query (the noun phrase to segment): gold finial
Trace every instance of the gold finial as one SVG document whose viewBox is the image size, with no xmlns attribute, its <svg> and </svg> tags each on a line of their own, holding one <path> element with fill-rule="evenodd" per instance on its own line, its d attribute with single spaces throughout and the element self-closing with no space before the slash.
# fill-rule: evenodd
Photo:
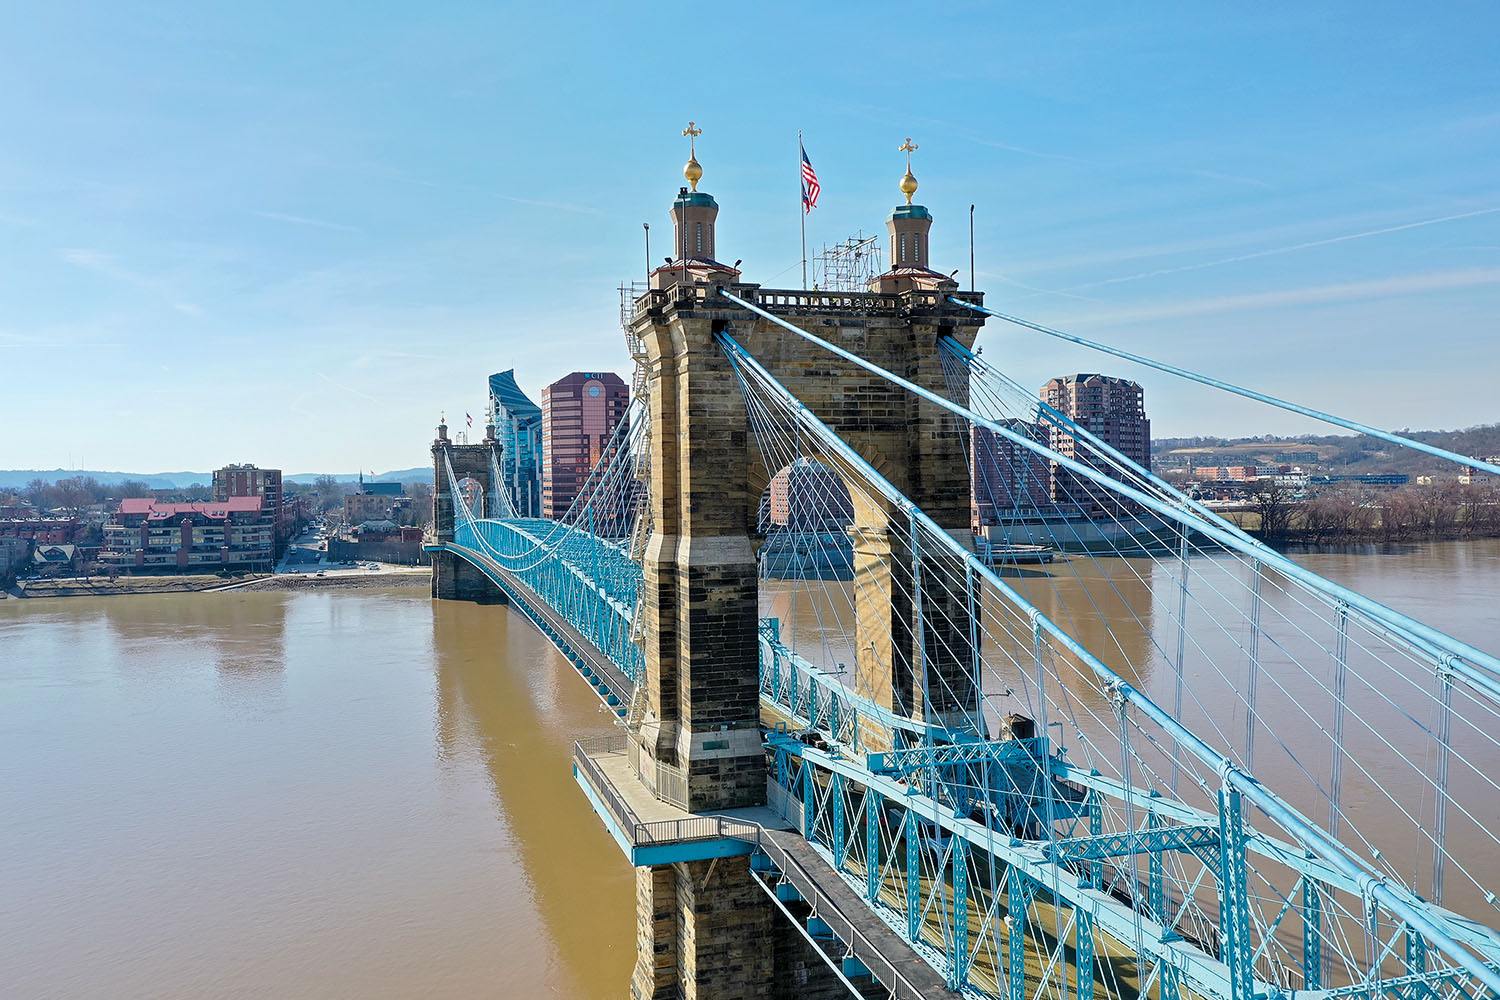
<svg viewBox="0 0 1500 1000">
<path fill-rule="evenodd" d="M 897 150 L 907 152 L 907 169 L 899 184 L 900 190 L 905 194 L 908 206 L 912 203 L 912 198 L 918 187 L 918 183 L 911 171 L 911 153 L 920 147 L 912 141 L 911 137 L 906 137 L 904 142 Z"/>
<path fill-rule="evenodd" d="M 696 186 L 703 173 L 702 167 L 696 159 L 695 150 L 695 141 L 697 136 L 701 135 L 703 130 L 695 127 L 695 122 L 690 121 L 687 128 L 681 133 L 690 137 L 690 159 L 684 167 L 684 176 L 690 183 L 693 191 L 696 191 Z"/>
</svg>

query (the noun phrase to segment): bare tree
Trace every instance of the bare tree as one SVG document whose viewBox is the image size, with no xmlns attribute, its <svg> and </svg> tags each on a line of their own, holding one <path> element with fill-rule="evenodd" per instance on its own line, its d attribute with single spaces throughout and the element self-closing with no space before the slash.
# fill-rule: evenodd
<svg viewBox="0 0 1500 1000">
<path fill-rule="evenodd" d="M 1291 516 L 1296 504 L 1291 491 L 1276 485 L 1272 478 L 1256 480 L 1248 490 L 1248 498 L 1259 517 L 1260 533 L 1263 538 L 1278 539 L 1286 535 L 1290 524 Z"/>
</svg>

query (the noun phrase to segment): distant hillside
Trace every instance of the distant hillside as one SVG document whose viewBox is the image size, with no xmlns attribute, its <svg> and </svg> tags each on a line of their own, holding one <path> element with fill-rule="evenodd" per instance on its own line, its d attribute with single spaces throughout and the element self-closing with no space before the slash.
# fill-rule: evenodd
<svg viewBox="0 0 1500 1000">
<path fill-rule="evenodd" d="M 431 482 L 433 475 L 432 467 L 416 467 L 379 473 L 365 472 L 363 477 L 368 480 L 405 482 Z M 287 482 L 303 484 L 311 484 L 325 473 L 296 473 L 284 477 Z M 332 474 L 336 481 L 342 483 L 357 482 L 361 475 L 356 474 Z"/>
<path fill-rule="evenodd" d="M 38 478 L 50 485 L 64 479 L 91 477 L 102 483 L 116 483 L 128 480 L 143 482 L 153 489 L 169 489 L 184 488 L 196 485 L 210 485 L 212 480 L 211 473 L 195 472 L 163 472 L 151 474 L 100 470 L 12 470 L 0 469 L 0 488 L 22 488 Z"/>
<path fill-rule="evenodd" d="M 183 489 L 196 485 L 209 486 L 212 481 L 212 472 L 169 472 L 149 473 L 97 470 L 26 470 L 0 469 L 0 489 L 21 489 L 38 478 L 50 485 L 60 480 L 91 477 L 101 483 L 109 484 L 130 481 L 143 482 L 152 489 Z M 416 467 L 379 473 L 365 473 L 365 479 L 405 482 L 430 482 L 433 474 L 431 467 Z M 311 484 L 324 473 L 299 473 L 285 477 L 288 482 Z M 334 474 L 335 480 L 342 483 L 357 482 L 359 473 Z"/>
<path fill-rule="evenodd" d="M 1366 435 L 1341 435 L 1286 437 L 1267 436 L 1242 438 L 1165 438 L 1152 442 L 1153 467 L 1160 470 L 1182 467 L 1189 458 L 1195 466 L 1234 464 L 1294 465 L 1351 474 L 1393 472 L 1414 475 L 1429 474 L 1447 475 L 1457 471 L 1453 464 L 1408 448 L 1392 445 Z M 1488 424 L 1455 431 L 1399 431 L 1403 436 L 1465 455 L 1481 458 L 1500 454 L 1500 424 Z"/>
</svg>

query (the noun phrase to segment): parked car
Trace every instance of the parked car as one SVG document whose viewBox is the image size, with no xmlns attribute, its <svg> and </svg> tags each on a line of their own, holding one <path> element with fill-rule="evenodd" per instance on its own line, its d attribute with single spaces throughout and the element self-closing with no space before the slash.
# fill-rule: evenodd
<svg viewBox="0 0 1500 1000">
<path fill-rule="evenodd" d="M 793 734 L 793 738 L 807 746 L 823 751 L 828 751 L 829 745 L 825 737 L 817 729 L 804 729 Z"/>
</svg>

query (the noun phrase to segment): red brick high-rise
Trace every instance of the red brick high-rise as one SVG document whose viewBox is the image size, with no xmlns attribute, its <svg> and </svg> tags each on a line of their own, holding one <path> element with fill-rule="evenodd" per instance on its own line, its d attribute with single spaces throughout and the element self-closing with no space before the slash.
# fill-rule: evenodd
<svg viewBox="0 0 1500 1000">
<path fill-rule="evenodd" d="M 1151 436 L 1140 384 L 1126 379 L 1094 373 L 1084 373 L 1054 378 L 1041 388 L 1040 396 L 1044 402 L 1105 443 L 1146 469 L 1150 469 Z M 1085 509 L 1114 508 L 1119 505 L 1118 498 L 1102 487 L 1062 468 L 1055 468 L 1053 478 L 1053 499 L 1059 503 L 1076 504 Z M 1091 466 L 1101 465 L 1086 445 L 1081 447 L 1073 436 L 1053 426 L 1051 433 L 1053 450 Z"/>
<path fill-rule="evenodd" d="M 541 513 L 544 518 L 559 519 L 566 513 L 604 452 L 620 421 L 624 418 L 629 401 L 629 388 L 619 376 L 613 373 L 574 372 L 546 387 L 541 394 L 543 460 Z"/>
<path fill-rule="evenodd" d="M 971 516 L 974 529 L 999 524 L 1004 516 L 1045 512 L 1052 506 L 1050 464 L 1046 458 L 984 427 L 971 427 Z M 1032 422 L 1009 418 L 1001 423 L 1010 430 L 1040 444 L 1049 444 L 1046 428 Z"/>
<path fill-rule="evenodd" d="M 279 558 L 295 527 L 295 506 L 286 502 L 283 490 L 282 471 L 278 469 L 259 468 L 251 463 L 228 465 L 214 471 L 212 475 L 213 500 L 223 503 L 233 497 L 261 497 L 263 510 L 271 517 L 274 527 L 274 554 Z"/>
</svg>

